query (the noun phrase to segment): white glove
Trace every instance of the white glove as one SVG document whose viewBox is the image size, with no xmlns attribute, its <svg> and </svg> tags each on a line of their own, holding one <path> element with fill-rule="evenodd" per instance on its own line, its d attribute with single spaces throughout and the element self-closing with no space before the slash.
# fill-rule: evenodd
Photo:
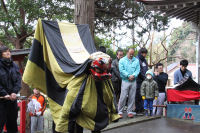
<svg viewBox="0 0 200 133">
<path fill-rule="evenodd" d="M 37 114 L 35 115 L 40 116 L 41 115 L 41 111 L 35 113 Z"/>
</svg>

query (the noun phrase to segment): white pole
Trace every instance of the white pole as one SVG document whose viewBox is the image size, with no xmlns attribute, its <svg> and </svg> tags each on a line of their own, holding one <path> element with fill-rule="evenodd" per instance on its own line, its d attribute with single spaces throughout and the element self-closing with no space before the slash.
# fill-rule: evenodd
<svg viewBox="0 0 200 133">
<path fill-rule="evenodd" d="M 196 48 L 196 68 L 197 72 L 196 73 L 196 78 L 195 80 L 198 84 L 199 82 L 199 36 L 197 32 Z"/>
</svg>

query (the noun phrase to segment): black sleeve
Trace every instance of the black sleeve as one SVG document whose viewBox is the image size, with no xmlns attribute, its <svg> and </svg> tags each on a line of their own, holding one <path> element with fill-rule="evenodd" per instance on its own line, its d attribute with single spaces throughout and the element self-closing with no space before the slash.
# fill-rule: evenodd
<svg viewBox="0 0 200 133">
<path fill-rule="evenodd" d="M 16 75 L 16 79 L 17 79 L 14 83 L 13 93 L 17 93 L 16 94 L 20 91 L 21 87 L 21 74 L 20 74 L 18 66 L 15 64 L 13 65 L 15 65 Z"/>
<path fill-rule="evenodd" d="M 1 84 L 0 82 L 0 96 L 4 96 L 8 95 L 8 94 Z"/>
<path fill-rule="evenodd" d="M 167 83 L 168 78 L 168 74 L 160 74 L 162 75 L 155 76 L 157 81 L 161 82 L 161 83 L 166 85 Z"/>
<path fill-rule="evenodd" d="M 142 63 L 140 61 L 140 74 L 139 72 L 138 79 L 139 77 L 142 81 L 145 80 L 146 76 L 146 72 L 148 71 L 148 65 L 146 61 L 142 62 L 146 64 L 146 66 L 142 66 Z M 138 60 L 139 60 L 139 59 L 138 58 Z"/>
<path fill-rule="evenodd" d="M 116 61 L 113 61 L 112 66 L 113 66 L 112 69 L 113 73 L 117 76 L 118 79 L 120 79 L 120 75 L 117 64 L 116 65 Z"/>
</svg>

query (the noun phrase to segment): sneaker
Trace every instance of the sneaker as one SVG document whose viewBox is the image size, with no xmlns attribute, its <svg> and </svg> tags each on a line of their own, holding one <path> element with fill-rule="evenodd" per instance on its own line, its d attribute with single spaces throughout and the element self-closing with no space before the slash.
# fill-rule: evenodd
<svg viewBox="0 0 200 133">
<path fill-rule="evenodd" d="M 121 114 L 119 114 L 120 118 L 118 119 L 122 119 L 123 117 L 123 115 Z"/>
<path fill-rule="evenodd" d="M 131 114 L 128 114 L 129 119 L 130 118 L 133 118 L 134 116 L 134 115 L 130 113 Z"/>
<path fill-rule="evenodd" d="M 143 116 L 145 114 L 143 112 L 139 112 L 135 115 L 139 116 Z"/>
</svg>

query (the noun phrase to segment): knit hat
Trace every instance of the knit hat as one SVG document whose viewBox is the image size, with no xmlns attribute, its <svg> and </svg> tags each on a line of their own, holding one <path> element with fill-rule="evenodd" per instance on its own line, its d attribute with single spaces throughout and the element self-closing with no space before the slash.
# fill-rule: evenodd
<svg viewBox="0 0 200 133">
<path fill-rule="evenodd" d="M 149 69 L 146 73 L 146 75 L 149 74 L 153 77 L 153 72 L 150 70 Z"/>
</svg>

